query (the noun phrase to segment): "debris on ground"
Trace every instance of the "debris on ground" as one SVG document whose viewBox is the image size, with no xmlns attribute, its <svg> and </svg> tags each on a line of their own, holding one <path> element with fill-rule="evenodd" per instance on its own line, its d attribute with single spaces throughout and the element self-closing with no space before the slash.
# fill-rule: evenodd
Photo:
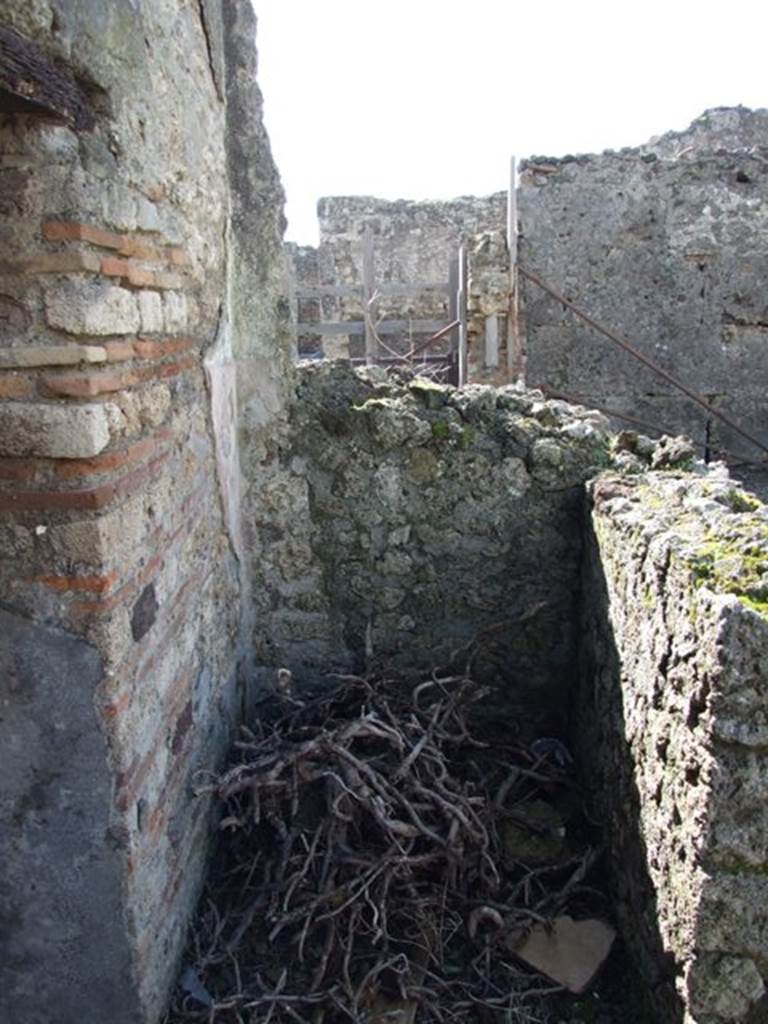
<svg viewBox="0 0 768 1024">
<path fill-rule="evenodd" d="M 211 787 L 222 803 L 221 840 L 209 886 L 189 942 L 185 967 L 166 1024 L 334 1024 L 339 1020 L 375 1024 L 456 1024 L 460 1021 L 547 1021 L 546 998 L 555 993 L 584 991 L 609 951 L 614 931 L 604 922 L 607 901 L 590 877 L 599 852 L 568 824 L 579 804 L 572 760 L 562 741 L 544 737 L 527 746 L 517 745 L 508 724 L 494 730 L 474 713 L 487 692 L 464 673 L 434 673 L 425 677 L 387 671 L 371 677 L 342 676 L 331 691 L 304 701 L 295 696 L 290 674 L 281 673 L 274 693 L 237 746 L 237 760 Z"/>
</svg>

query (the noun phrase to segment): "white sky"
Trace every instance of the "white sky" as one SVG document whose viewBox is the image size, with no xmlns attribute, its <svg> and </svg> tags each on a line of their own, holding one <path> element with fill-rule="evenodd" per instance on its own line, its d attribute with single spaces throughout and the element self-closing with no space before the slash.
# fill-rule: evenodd
<svg viewBox="0 0 768 1024">
<path fill-rule="evenodd" d="M 258 17 L 259 79 L 265 98 L 266 123 L 287 195 L 288 239 L 312 245 L 317 242 L 316 202 L 322 195 L 371 194 L 384 198 L 435 199 L 507 189 L 509 156 L 560 155 L 637 145 L 654 135 L 684 128 L 709 106 L 768 106 L 768 3 L 764 0 L 642 0 L 518 0 L 253 0 Z"/>
</svg>

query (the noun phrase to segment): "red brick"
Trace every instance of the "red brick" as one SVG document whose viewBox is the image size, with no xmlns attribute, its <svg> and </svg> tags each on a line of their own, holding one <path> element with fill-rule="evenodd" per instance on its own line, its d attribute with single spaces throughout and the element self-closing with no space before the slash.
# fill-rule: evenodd
<svg viewBox="0 0 768 1024">
<path fill-rule="evenodd" d="M 92 575 L 88 576 L 74 576 L 50 575 L 33 577 L 32 582 L 41 583 L 57 591 L 83 591 L 95 593 L 106 593 L 119 578 L 120 574 L 117 570 L 113 571 L 103 576 Z"/>
<path fill-rule="evenodd" d="M 46 392 L 55 396 L 81 398 L 92 397 L 125 389 L 137 383 L 139 379 L 132 371 L 98 372 L 83 371 L 78 373 L 63 375 L 48 375 L 43 378 L 43 385 Z"/>
<path fill-rule="evenodd" d="M 168 457 L 169 452 L 164 452 L 147 464 L 138 468 L 115 481 L 93 488 L 71 491 L 31 491 L 0 494 L 0 511 L 75 509 L 80 510 L 104 508 L 117 498 L 136 491 Z"/>
<path fill-rule="evenodd" d="M 33 397 L 35 393 L 35 388 L 31 378 L 12 372 L 5 371 L 0 373 L 0 398 L 26 398 Z"/>
<path fill-rule="evenodd" d="M 140 337 L 134 344 L 135 354 L 142 358 L 157 358 L 191 349 L 195 343 L 188 339 L 149 340 Z"/>
<path fill-rule="evenodd" d="M 116 774 L 115 781 L 115 806 L 118 811 L 124 812 L 135 803 L 140 791 L 150 772 L 157 754 L 159 745 L 157 745 L 142 758 L 134 757 L 127 769 Z"/>
<path fill-rule="evenodd" d="M 104 704 L 101 708 L 101 713 L 104 719 L 108 721 L 113 720 L 124 712 L 130 706 L 131 700 L 131 694 L 129 690 L 126 690 L 116 698 Z"/>
<path fill-rule="evenodd" d="M 183 372 L 188 369 L 194 368 L 198 366 L 198 359 L 194 356 L 190 356 L 174 362 L 166 364 L 162 364 L 156 368 L 156 377 L 161 379 L 176 375 Z"/>
<path fill-rule="evenodd" d="M 120 277 L 128 277 L 130 270 L 129 261 L 112 256 L 102 258 L 100 265 L 101 273 L 107 276 Z"/>
<path fill-rule="evenodd" d="M 162 444 L 170 439 L 172 432 L 168 427 L 161 427 L 154 435 L 135 442 L 124 448 L 107 452 L 90 458 L 80 459 L 57 460 L 54 465 L 54 472 L 58 478 L 68 479 L 103 473 L 140 461 L 144 458 L 159 451 Z"/>
<path fill-rule="evenodd" d="M 99 270 L 100 264 L 98 256 L 90 252 L 70 251 L 50 253 L 42 253 L 22 265 L 23 272 L 28 274 L 53 273 L 94 272 Z"/>
<path fill-rule="evenodd" d="M 166 250 L 166 254 L 168 262 L 176 266 L 185 266 L 189 264 L 189 259 L 185 250 L 179 247 L 170 247 Z"/>
<path fill-rule="evenodd" d="M 134 347 L 134 343 L 130 341 L 108 341 L 99 343 L 107 352 L 107 362 L 113 362 L 125 361 L 133 358 L 135 354 Z"/>
<path fill-rule="evenodd" d="M 137 267 L 133 264 L 129 264 L 128 273 L 128 281 L 130 285 L 139 288 L 146 288 L 159 287 L 157 280 L 157 275 L 151 271 Z"/>
<path fill-rule="evenodd" d="M 120 251 L 122 256 L 131 257 L 140 260 L 144 260 L 152 262 L 161 262 L 163 258 L 160 250 L 155 246 L 141 239 L 128 238 Z"/>
<path fill-rule="evenodd" d="M 150 562 L 113 594 L 99 601 L 79 602 L 70 606 L 70 615 L 80 618 L 109 613 L 116 607 L 133 599 L 152 577 L 176 541 L 192 532 L 204 516 L 213 496 L 208 479 L 203 479 L 168 517 L 169 521 L 181 524 L 168 534 L 161 526 L 147 540 L 143 548 L 156 552 Z M 168 618 L 177 606 L 183 608 L 188 598 L 201 589 L 203 578 L 201 572 L 191 574 L 173 595 L 169 596 L 164 603 L 162 613 Z M 123 666 L 123 670 L 137 669 L 146 655 L 146 649 L 138 646 Z M 173 632 L 179 624 L 175 622 L 163 633 L 162 642 L 154 641 L 154 649 L 162 651 L 172 639 Z M 151 670 L 155 655 L 151 655 L 149 663 L 141 666 L 139 678 L 144 678 Z"/>
<path fill-rule="evenodd" d="M 39 468 L 39 464 L 36 460 L 21 458 L 9 458 L 0 458 L 0 479 L 13 480 L 28 480 L 34 478 Z"/>
<path fill-rule="evenodd" d="M 76 240 L 88 242 L 99 247 L 118 250 L 122 249 L 128 240 L 128 236 L 121 235 L 79 222 L 59 220 L 52 220 L 43 223 L 42 229 L 43 237 L 50 241 L 69 241 Z"/>
<path fill-rule="evenodd" d="M 188 734 L 193 724 L 193 708 L 192 701 L 188 700 L 177 719 L 175 725 L 172 739 L 170 745 L 171 752 L 175 755 L 179 754 L 183 748 L 187 734 Z"/>
</svg>

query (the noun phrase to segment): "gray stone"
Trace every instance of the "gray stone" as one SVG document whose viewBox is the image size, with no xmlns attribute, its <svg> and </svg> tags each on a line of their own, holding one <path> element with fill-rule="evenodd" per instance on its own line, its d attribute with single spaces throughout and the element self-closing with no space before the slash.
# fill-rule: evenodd
<svg viewBox="0 0 768 1024">
<path fill-rule="evenodd" d="M 123 288 L 91 282 L 82 283 L 68 282 L 46 296 L 46 309 L 47 321 L 50 326 L 72 334 L 99 335 L 129 334 L 137 332 L 141 325 L 138 304 L 134 294 Z"/>
<path fill-rule="evenodd" d="M 584 992 L 609 954 L 616 936 L 614 929 L 605 922 L 595 919 L 575 921 L 568 915 L 555 918 L 551 923 L 535 925 L 523 941 L 512 944 L 511 951 L 526 963 L 575 994 Z"/>
<path fill-rule="evenodd" d="M 59 1024 L 77 1024 L 95 1017 L 120 1024 L 134 1024 L 140 1017 L 131 977 L 130 953 L 126 931 L 122 926 L 120 839 L 109 832 L 112 783 L 106 746 L 92 697 L 103 673 L 98 652 L 81 640 L 31 623 L 0 609 L 0 740 L 4 754 L 0 794 L 3 878 L 0 888 L 0 912 L 4 925 L 0 939 L 0 1016 L 7 1021 L 49 1024 L 53 1015 Z"/>
<path fill-rule="evenodd" d="M 103 404 L 51 404 L 19 402 L 0 406 L 0 451 L 3 455 L 22 457 L 84 458 L 99 454 L 110 442 L 109 420 Z"/>
</svg>

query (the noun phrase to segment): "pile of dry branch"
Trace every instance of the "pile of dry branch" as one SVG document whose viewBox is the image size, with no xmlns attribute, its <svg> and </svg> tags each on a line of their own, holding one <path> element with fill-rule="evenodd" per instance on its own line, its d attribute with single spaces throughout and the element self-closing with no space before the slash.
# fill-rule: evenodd
<svg viewBox="0 0 768 1024">
<path fill-rule="evenodd" d="M 527 747 L 480 738 L 472 710 L 484 692 L 466 675 L 413 677 L 390 673 L 375 678 L 339 677 L 334 691 L 302 703 L 285 692 L 271 699 L 272 716 L 265 714 L 239 746 L 239 761 L 220 778 L 214 789 L 225 805 L 217 866 L 189 945 L 187 966 L 167 1021 L 257 1024 L 334 1024 L 338 1021 L 402 1024 L 437 1022 L 542 1020 L 541 997 L 558 987 L 526 968 L 509 952 L 532 925 L 594 904 L 601 896 L 584 883 L 595 853 L 584 844 L 563 852 L 556 863 L 537 867 L 519 860 L 505 839 L 511 823 L 523 827 L 525 806 L 574 789 L 567 756 L 557 741 L 544 740 Z"/>
</svg>

